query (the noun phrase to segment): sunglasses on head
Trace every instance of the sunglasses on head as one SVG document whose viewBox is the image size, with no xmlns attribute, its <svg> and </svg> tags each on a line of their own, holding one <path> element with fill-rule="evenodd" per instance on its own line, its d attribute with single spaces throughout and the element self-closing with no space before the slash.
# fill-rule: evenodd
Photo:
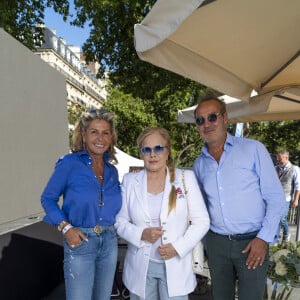
<svg viewBox="0 0 300 300">
<path fill-rule="evenodd" d="M 96 114 L 97 116 L 97 114 L 101 115 L 106 113 L 110 113 L 109 111 L 103 108 L 99 109 L 92 109 L 88 110 L 88 113 L 92 114 Z"/>
<path fill-rule="evenodd" d="M 153 152 L 152 151 L 156 154 L 158 154 L 158 155 L 162 153 L 166 147 L 167 146 L 157 145 L 152 148 L 150 147 L 142 147 L 140 150 L 140 151 L 142 154 L 143 155 L 149 155 Z"/>
<path fill-rule="evenodd" d="M 216 122 L 219 115 L 221 115 L 221 113 L 212 113 L 208 115 L 207 118 L 201 117 L 197 117 L 195 120 L 197 125 L 200 126 L 204 124 L 206 119 L 210 122 L 213 123 L 211 122 Z"/>
</svg>

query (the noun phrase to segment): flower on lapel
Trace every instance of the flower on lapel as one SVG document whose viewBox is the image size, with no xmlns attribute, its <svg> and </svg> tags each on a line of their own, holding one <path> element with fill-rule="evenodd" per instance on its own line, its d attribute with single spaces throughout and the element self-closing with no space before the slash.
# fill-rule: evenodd
<svg viewBox="0 0 300 300">
<path fill-rule="evenodd" d="M 172 184 L 175 188 L 176 192 L 176 195 L 180 198 L 184 198 L 183 192 L 179 185 L 177 181 L 173 181 L 175 182 L 172 182 Z"/>
<path fill-rule="evenodd" d="M 179 187 L 177 188 L 176 189 L 176 194 L 179 195 L 183 194 L 181 188 Z"/>
</svg>

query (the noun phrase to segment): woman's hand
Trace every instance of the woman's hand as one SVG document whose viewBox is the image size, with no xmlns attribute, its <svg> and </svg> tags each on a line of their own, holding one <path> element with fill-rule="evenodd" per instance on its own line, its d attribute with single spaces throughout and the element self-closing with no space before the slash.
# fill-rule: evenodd
<svg viewBox="0 0 300 300">
<path fill-rule="evenodd" d="M 144 241 L 147 241 L 153 244 L 154 243 L 162 236 L 163 232 L 162 227 L 148 227 L 150 228 L 145 228 L 143 231 L 141 239 Z"/>
<path fill-rule="evenodd" d="M 170 243 L 163 245 L 159 246 L 158 251 L 162 258 L 162 259 L 166 260 L 174 257 L 177 256 L 177 253 L 175 249 L 171 243 Z"/>
<path fill-rule="evenodd" d="M 78 229 L 74 227 L 71 227 L 65 234 L 65 238 L 70 247 L 73 248 L 79 246 L 82 242 L 83 241 L 88 241 L 87 237 Z"/>
</svg>

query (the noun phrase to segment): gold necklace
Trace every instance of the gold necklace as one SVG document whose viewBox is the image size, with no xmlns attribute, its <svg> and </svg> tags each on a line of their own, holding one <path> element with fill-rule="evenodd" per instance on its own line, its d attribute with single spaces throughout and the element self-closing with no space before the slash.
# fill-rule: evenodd
<svg viewBox="0 0 300 300">
<path fill-rule="evenodd" d="M 92 166 L 93 171 L 97 178 L 99 178 L 102 182 L 104 178 L 103 176 L 103 171 L 101 172 L 100 170 L 100 172 L 96 170 L 97 169 Z M 102 173 L 102 174 L 98 174 L 101 173 Z"/>
</svg>

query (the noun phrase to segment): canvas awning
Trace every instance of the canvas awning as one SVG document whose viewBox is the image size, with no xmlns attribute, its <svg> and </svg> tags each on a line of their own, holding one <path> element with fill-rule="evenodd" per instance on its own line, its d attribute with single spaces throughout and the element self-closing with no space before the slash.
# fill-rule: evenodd
<svg viewBox="0 0 300 300">
<path fill-rule="evenodd" d="M 235 105 L 232 115 L 232 120 L 269 120 L 300 119 L 300 0 L 291 0 L 287 3 L 281 0 L 219 0 L 215 1 L 191 0 L 158 0 L 143 21 L 135 26 L 135 47 L 140 58 L 155 65 L 166 69 L 205 85 L 225 94 L 239 99 L 246 102 Z M 257 96 L 251 97 L 252 92 L 256 90 Z"/>
</svg>

